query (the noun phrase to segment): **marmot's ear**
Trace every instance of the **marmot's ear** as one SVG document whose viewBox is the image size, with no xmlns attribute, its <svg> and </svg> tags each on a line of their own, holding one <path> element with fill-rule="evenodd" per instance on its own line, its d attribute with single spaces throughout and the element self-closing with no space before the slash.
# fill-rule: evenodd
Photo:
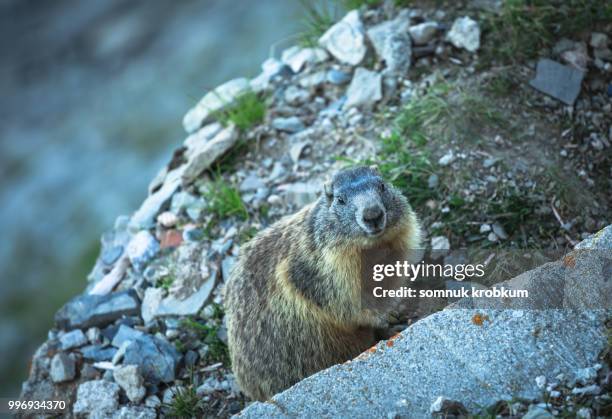
<svg viewBox="0 0 612 419">
<path fill-rule="evenodd" d="M 331 201 L 333 198 L 333 194 L 332 181 L 333 180 L 330 179 L 326 180 L 323 186 L 325 195 L 328 201 Z"/>
<path fill-rule="evenodd" d="M 369 169 L 376 173 L 376 174 L 380 176 L 381 174 L 380 170 L 378 166 L 379 165 L 373 164 L 369 166 Z"/>
</svg>

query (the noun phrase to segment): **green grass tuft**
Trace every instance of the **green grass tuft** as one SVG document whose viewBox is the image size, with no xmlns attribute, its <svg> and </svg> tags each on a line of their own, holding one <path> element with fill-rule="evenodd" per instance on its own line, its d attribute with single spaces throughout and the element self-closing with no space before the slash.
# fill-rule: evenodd
<svg viewBox="0 0 612 419">
<path fill-rule="evenodd" d="M 203 342 L 208 345 L 209 350 L 208 355 L 209 359 L 206 360 L 209 362 L 221 362 L 226 366 L 230 366 L 229 350 L 226 344 L 219 339 L 218 335 L 220 327 L 222 314 L 222 309 L 219 313 L 215 313 L 209 322 L 210 324 L 201 323 L 192 319 L 184 319 L 182 325 L 196 333 Z"/>
<path fill-rule="evenodd" d="M 302 22 L 304 30 L 300 35 L 299 43 L 304 47 L 314 47 L 318 46 L 318 40 L 337 19 L 339 14 L 337 6 L 332 2 L 329 1 L 299 0 L 304 10 L 304 18 Z"/>
<path fill-rule="evenodd" d="M 227 183 L 222 176 L 218 175 L 211 182 L 203 195 L 207 203 L 207 209 L 215 216 L 217 220 L 223 219 L 231 217 L 236 217 L 241 220 L 247 220 L 249 216 L 247 209 L 242 200 L 239 192 L 234 186 Z"/>
<path fill-rule="evenodd" d="M 193 385 L 188 386 L 175 391 L 173 401 L 165 406 L 168 408 L 168 417 L 185 418 L 201 417 L 203 411 L 202 400 L 197 394 Z"/>
<path fill-rule="evenodd" d="M 263 122 L 266 111 L 266 104 L 264 99 L 254 92 L 247 92 L 236 99 L 235 103 L 230 107 L 217 113 L 216 117 L 224 126 L 232 122 L 240 131 L 245 131 Z"/>
</svg>

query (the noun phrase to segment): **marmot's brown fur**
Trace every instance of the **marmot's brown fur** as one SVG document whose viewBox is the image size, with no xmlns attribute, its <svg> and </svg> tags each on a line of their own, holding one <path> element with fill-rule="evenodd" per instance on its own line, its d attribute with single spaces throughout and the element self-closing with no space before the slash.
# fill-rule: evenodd
<svg viewBox="0 0 612 419">
<path fill-rule="evenodd" d="M 414 251 L 420 247 L 421 230 L 417 219 L 406 199 L 398 190 L 383 181 L 377 170 L 365 167 L 342 170 L 326 185 L 324 196 L 295 214 L 284 218 L 260 233 L 242 248 L 239 260 L 226 286 L 225 294 L 226 314 L 232 368 L 238 383 L 244 393 L 253 399 L 265 400 L 317 371 L 353 358 L 376 343 L 374 329 L 387 326 L 387 311 L 363 307 L 362 284 L 365 254 L 373 251 L 384 255 L 385 264 L 401 259 L 414 261 Z"/>
</svg>

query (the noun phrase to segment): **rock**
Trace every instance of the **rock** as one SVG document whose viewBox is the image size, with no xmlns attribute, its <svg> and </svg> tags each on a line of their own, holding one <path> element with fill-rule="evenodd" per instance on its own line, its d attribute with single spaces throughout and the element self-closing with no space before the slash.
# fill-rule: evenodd
<svg viewBox="0 0 612 419">
<path fill-rule="evenodd" d="M 476 52 L 480 46 L 480 28 L 477 22 L 466 16 L 465 17 L 457 18 L 454 22 L 450 30 L 447 35 L 447 39 L 456 47 L 465 49 L 470 52 Z"/>
<path fill-rule="evenodd" d="M 579 395 L 598 395 L 601 393 L 601 389 L 602 388 L 597 385 L 593 384 L 585 387 L 572 389 L 572 394 Z"/>
<path fill-rule="evenodd" d="M 290 205 L 300 208 L 316 200 L 320 190 L 320 186 L 310 183 L 297 182 L 292 184 L 284 185 L 279 186 L 279 190 L 285 192 L 285 201 Z"/>
<path fill-rule="evenodd" d="M 546 377 L 542 375 L 535 378 L 535 380 L 537 387 L 543 389 L 546 384 Z"/>
<path fill-rule="evenodd" d="M 590 236 L 575 246 L 575 249 L 612 249 L 612 225 L 606 227 L 598 232 Z"/>
<path fill-rule="evenodd" d="M 540 59 L 537 64 L 536 77 L 530 81 L 530 85 L 536 89 L 557 99 L 568 105 L 573 105 L 580 92 L 582 80 L 584 76 L 583 72 L 548 59 Z"/>
<path fill-rule="evenodd" d="M 171 230 L 166 230 L 161 233 L 160 242 L 160 249 L 175 248 L 179 246 L 183 241 L 183 237 L 182 233 L 178 230 L 173 229 Z"/>
<path fill-rule="evenodd" d="M 106 416 L 112 419 L 153 419 L 157 418 L 157 412 L 152 408 L 140 406 L 123 406 L 115 412 L 110 416 Z"/>
<path fill-rule="evenodd" d="M 222 124 L 218 122 L 213 122 L 209 124 L 204 126 L 195 132 L 196 133 L 191 134 L 184 140 L 183 145 L 188 149 L 194 149 L 202 146 L 202 144 L 208 141 L 218 134 L 223 128 Z"/>
<path fill-rule="evenodd" d="M 145 292 L 142 304 L 142 314 L 143 320 L 147 323 L 156 318 L 166 316 L 188 316 L 197 314 L 204 305 L 210 296 L 215 284 L 214 278 L 210 277 L 202 283 L 198 289 L 193 294 L 183 300 L 172 295 L 162 298 L 163 289 L 150 287 Z"/>
<path fill-rule="evenodd" d="M 155 219 L 161 209 L 171 198 L 181 184 L 181 178 L 184 168 L 178 168 L 168 173 L 162 185 L 159 189 L 148 196 L 141 205 L 139 209 L 135 212 L 130 220 L 129 226 L 134 229 L 147 229 L 153 227 Z"/>
<path fill-rule="evenodd" d="M 383 22 L 371 28 L 367 32 L 368 36 L 378 56 L 385 62 L 386 72 L 394 74 L 403 75 L 410 68 L 412 51 L 411 50 L 411 39 L 408 33 L 410 23 L 410 19 L 406 12 L 402 12 L 394 20 Z"/>
<path fill-rule="evenodd" d="M 284 131 L 286 132 L 293 133 L 301 131 L 305 129 L 305 127 L 301 120 L 295 116 L 285 118 L 283 117 L 274 118 L 272 121 L 272 127 L 280 131 Z"/>
<path fill-rule="evenodd" d="M 501 240 L 505 240 L 509 237 L 508 236 L 505 230 L 502 225 L 496 222 L 492 226 L 493 231 L 497 237 L 501 239 Z"/>
<path fill-rule="evenodd" d="M 412 40 L 414 44 L 419 45 L 424 45 L 428 43 L 433 39 L 437 32 L 438 28 L 437 22 L 425 22 L 409 27 L 409 33 Z"/>
<path fill-rule="evenodd" d="M 487 236 L 488 241 L 492 242 L 496 242 L 500 239 L 498 237 L 494 232 L 490 232 Z"/>
<path fill-rule="evenodd" d="M 431 238 L 431 247 L 432 249 L 431 256 L 433 259 L 437 259 L 441 257 L 445 256 L 449 253 L 450 249 L 450 243 L 448 239 L 444 236 L 436 236 Z"/>
<path fill-rule="evenodd" d="M 454 162 L 456 158 L 456 157 L 451 149 L 443 156 L 438 160 L 438 164 L 441 166 L 447 166 Z"/>
<path fill-rule="evenodd" d="M 75 297 L 63 306 L 55 315 L 55 321 L 58 326 L 63 329 L 86 328 L 96 326 L 104 326 L 124 316 L 129 316 L 139 314 L 140 308 L 140 303 L 133 289 L 128 291 L 116 292 L 105 295 L 83 295 Z"/>
<path fill-rule="evenodd" d="M 161 213 L 157 218 L 158 223 L 162 226 L 166 228 L 170 228 L 175 226 L 178 222 L 178 218 L 174 213 L 169 211 L 164 211 L 166 212 Z"/>
<path fill-rule="evenodd" d="M 327 73 L 324 71 L 319 71 L 314 73 L 306 75 L 300 78 L 298 82 L 301 87 L 312 89 L 317 87 L 325 83 L 327 78 Z"/>
<path fill-rule="evenodd" d="M 297 164 L 301 156 L 303 151 L 306 147 L 310 145 L 310 142 L 306 141 L 302 141 L 296 143 L 292 145 L 289 151 L 289 154 L 294 164 Z"/>
<path fill-rule="evenodd" d="M 158 396 L 154 395 L 150 395 L 152 396 L 148 396 L 145 400 L 145 406 L 153 408 L 156 408 L 161 406 L 161 401 Z"/>
<path fill-rule="evenodd" d="M 341 62 L 354 66 L 359 65 L 365 56 L 367 49 L 365 42 L 364 29 L 357 10 L 352 10 L 343 19 L 329 28 L 319 40 L 319 44 L 326 49 L 337 59 Z"/>
<path fill-rule="evenodd" d="M 233 147 L 238 139 L 238 129 L 233 125 L 231 125 L 222 130 L 210 140 L 192 149 L 188 149 L 186 153 L 187 160 L 182 176 L 183 184 L 189 184 L 194 180 L 205 170 L 220 157 Z"/>
<path fill-rule="evenodd" d="M 142 271 L 148 262 L 156 256 L 160 248 L 159 244 L 153 235 L 148 230 L 142 230 L 137 233 L 128 244 L 126 251 L 128 257 L 132 265 L 136 271 Z"/>
<path fill-rule="evenodd" d="M 109 247 L 103 247 L 100 258 L 105 265 L 113 265 L 119 258 L 123 253 L 124 247 L 120 245 Z"/>
<path fill-rule="evenodd" d="M 254 191 L 258 189 L 266 186 L 266 184 L 262 181 L 260 177 L 254 174 L 251 174 L 244 179 L 240 184 L 239 188 L 240 192 L 245 192 Z"/>
<path fill-rule="evenodd" d="M 202 212 L 206 209 L 206 202 L 201 198 L 182 191 L 176 193 L 173 197 L 171 203 L 171 211 L 176 214 L 179 214 L 183 210 L 191 220 L 198 221 Z"/>
<path fill-rule="evenodd" d="M 289 77 L 294 73 L 286 64 L 275 58 L 267 58 L 262 64 L 262 74 L 251 80 L 250 85 L 253 91 L 259 92 L 268 88 L 272 80 L 276 77 Z"/>
<path fill-rule="evenodd" d="M 314 64 L 322 62 L 328 59 L 328 55 L 326 51 L 320 48 L 301 48 L 294 46 L 282 52 L 281 60 L 289 66 L 294 73 L 298 73 L 308 64 Z"/>
<path fill-rule="evenodd" d="M 137 330 L 123 324 L 120 326 L 112 340 L 112 345 L 117 348 L 122 347 L 126 342 L 130 342 L 135 340 L 145 335 L 144 332 Z"/>
<path fill-rule="evenodd" d="M 284 96 L 286 102 L 291 105 L 298 105 L 307 102 L 310 98 L 310 93 L 306 90 L 298 87 L 294 85 L 289 85 L 285 91 Z"/>
<path fill-rule="evenodd" d="M 100 414 L 114 412 L 118 407 L 118 401 L 120 388 L 117 384 L 103 380 L 94 380 L 82 383 L 78 388 L 76 401 L 73 407 L 73 413 L 76 415 Z"/>
<path fill-rule="evenodd" d="M 334 69 L 332 69 L 327 72 L 327 74 L 326 78 L 328 82 L 337 85 L 342 85 L 348 83 L 351 79 L 351 74 L 346 72 Z"/>
<path fill-rule="evenodd" d="M 160 337 L 143 334 L 144 335 L 138 337 L 127 347 L 124 358 L 124 364 L 133 364 L 139 366 L 143 376 L 146 381 L 151 384 L 157 384 L 160 382 L 168 383 L 174 380 L 177 367 L 181 357 L 176 348 L 165 339 Z"/>
<path fill-rule="evenodd" d="M 353 78 L 347 92 L 347 99 L 343 106 L 343 109 L 348 109 L 352 107 L 369 106 L 382 99 L 382 77 L 379 73 L 359 67 L 355 71 Z"/>
<path fill-rule="evenodd" d="M 137 365 L 125 365 L 118 368 L 113 371 L 113 376 L 115 381 L 125 392 L 129 400 L 134 403 L 140 403 L 146 395 L 146 390 L 144 386 L 144 382 Z"/>
<path fill-rule="evenodd" d="M 529 408 L 528 412 L 524 415 L 522 419 L 553 419 L 554 417 L 549 411 L 542 407 L 535 405 L 531 405 Z"/>
<path fill-rule="evenodd" d="M 205 95 L 195 107 L 188 111 L 183 120 L 183 126 L 188 133 L 192 133 L 201 127 L 205 123 L 209 122 L 217 111 L 218 112 L 232 104 L 237 98 L 250 90 L 249 80 L 245 78 L 237 78 L 224 83 Z"/>
<path fill-rule="evenodd" d="M 62 350 L 67 350 L 81 346 L 88 342 L 87 338 L 83 332 L 79 329 L 74 329 L 76 330 L 71 331 L 60 336 L 60 342 Z"/>
<path fill-rule="evenodd" d="M 482 224 L 479 229 L 479 233 L 482 234 L 487 233 L 491 231 L 491 226 L 488 224 Z"/>
<path fill-rule="evenodd" d="M 600 33 L 594 32 L 591 35 L 590 41 L 590 45 L 595 49 L 600 49 L 607 48 L 609 41 L 608 35 L 604 33 Z"/>
<path fill-rule="evenodd" d="M 54 383 L 59 383 L 73 380 L 76 375 L 76 367 L 74 359 L 69 355 L 63 352 L 59 352 L 53 356 L 51 361 L 50 374 L 51 378 Z"/>
<path fill-rule="evenodd" d="M 434 174 L 431 174 L 428 178 L 428 186 L 431 190 L 432 189 L 436 188 L 439 184 L 439 179 L 438 175 Z"/>
<path fill-rule="evenodd" d="M 100 345 L 89 345 L 81 348 L 80 351 L 84 359 L 96 362 L 107 361 L 111 361 L 115 355 L 117 351 L 117 349 L 113 347 L 107 347 L 105 348 Z"/>
<path fill-rule="evenodd" d="M 589 59 L 587 49 L 585 43 L 577 43 L 578 47 L 572 50 L 567 51 L 563 52 L 560 56 L 563 61 L 572 67 L 579 71 L 586 72 L 588 64 Z"/>
</svg>

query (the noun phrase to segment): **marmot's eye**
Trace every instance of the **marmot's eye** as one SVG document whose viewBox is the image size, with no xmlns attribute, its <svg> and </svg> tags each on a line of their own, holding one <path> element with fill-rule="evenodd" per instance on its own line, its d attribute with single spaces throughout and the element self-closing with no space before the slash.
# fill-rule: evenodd
<svg viewBox="0 0 612 419">
<path fill-rule="evenodd" d="M 386 188 L 386 186 L 384 182 L 381 182 L 380 185 L 380 190 L 381 192 L 385 192 Z"/>
<path fill-rule="evenodd" d="M 338 204 L 342 205 L 346 205 L 344 204 L 346 203 L 344 198 L 340 196 L 339 196 L 335 199 L 337 199 Z"/>
</svg>

